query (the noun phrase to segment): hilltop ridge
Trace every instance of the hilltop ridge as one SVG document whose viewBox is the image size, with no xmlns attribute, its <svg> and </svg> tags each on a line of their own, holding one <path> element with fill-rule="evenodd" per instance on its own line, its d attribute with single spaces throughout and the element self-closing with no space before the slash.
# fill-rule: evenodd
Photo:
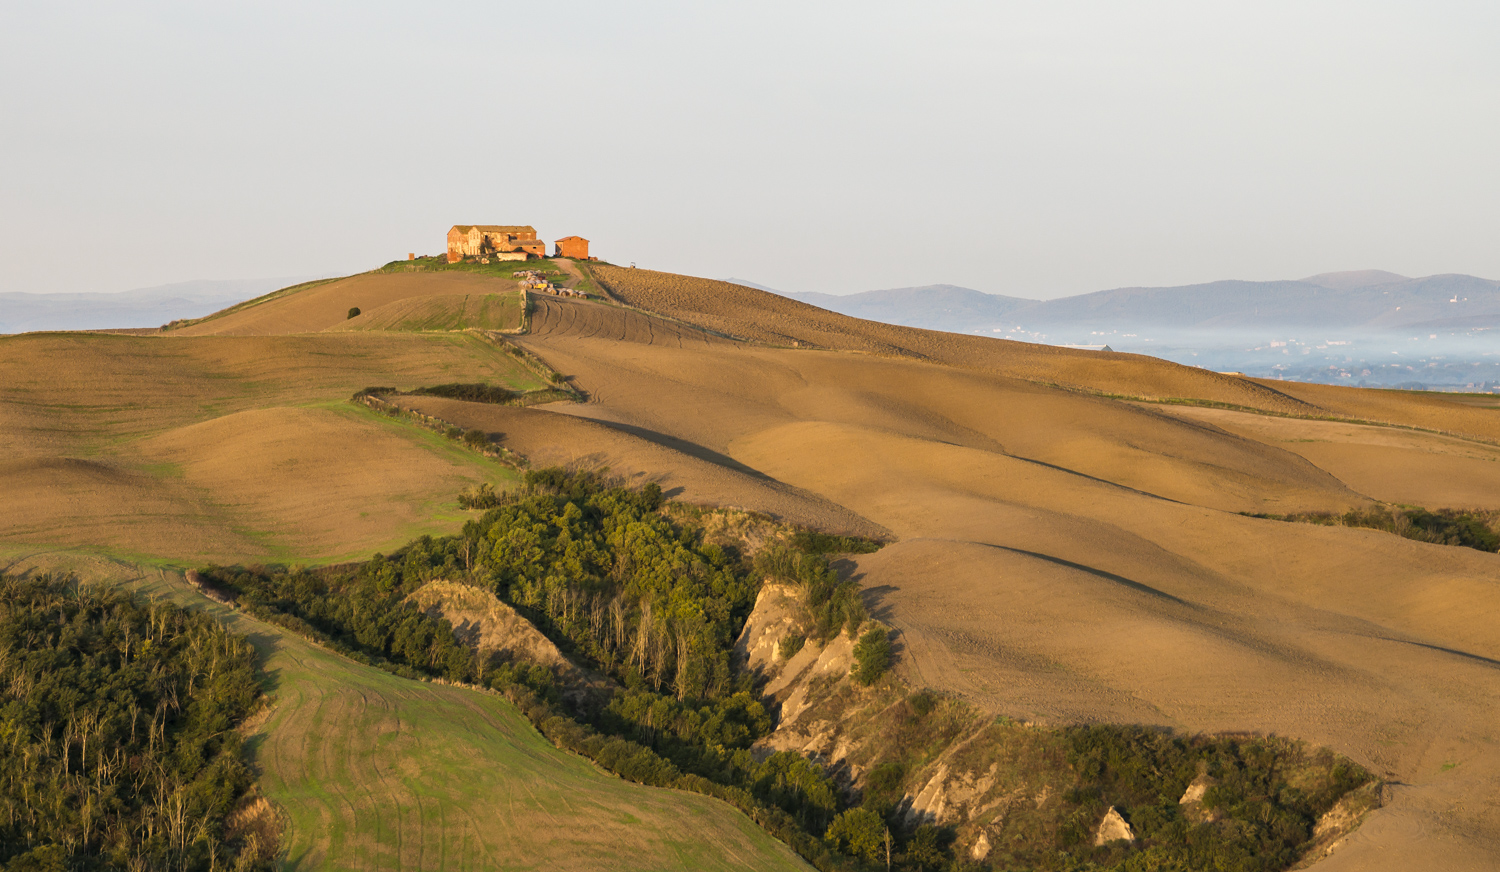
<svg viewBox="0 0 1500 872">
<path fill-rule="evenodd" d="M 1293 329 L 1298 328 L 1392 330 L 1419 328 L 1439 322 L 1500 324 L 1500 282 L 1459 274 L 1409 278 L 1378 270 L 1320 274 L 1299 280 L 1267 281 L 1226 280 L 1174 287 L 1126 287 L 1046 300 L 1002 296 L 950 285 L 889 289 L 845 295 L 788 292 L 785 296 L 853 316 L 933 329 L 968 332 L 978 328 L 1021 325 L 1033 329 L 1138 327 L 1229 330 L 1259 328 Z"/>
</svg>

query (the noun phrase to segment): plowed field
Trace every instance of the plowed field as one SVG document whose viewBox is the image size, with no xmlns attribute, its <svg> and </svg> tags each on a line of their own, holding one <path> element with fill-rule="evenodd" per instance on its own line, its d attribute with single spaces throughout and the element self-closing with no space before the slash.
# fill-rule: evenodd
<svg viewBox="0 0 1500 872">
<path fill-rule="evenodd" d="M 433 272 L 429 273 L 366 273 L 321 284 L 289 294 L 274 294 L 242 304 L 170 333 L 185 336 L 226 335 L 246 336 L 317 332 L 336 326 L 347 320 L 350 307 L 372 312 L 395 301 L 428 296 L 482 296 L 517 292 L 516 281 L 464 272 Z"/>
<path fill-rule="evenodd" d="M 325 559 L 389 548 L 423 532 L 445 531 L 457 522 L 456 493 L 477 481 L 508 481 L 510 473 L 418 428 L 395 424 L 346 402 L 360 388 L 382 384 L 409 387 L 453 381 L 457 375 L 528 390 L 541 384 L 500 349 L 469 335 L 350 334 L 314 337 L 138 337 L 89 334 L 36 334 L 0 339 L 0 481 L 9 497 L 0 506 L 0 542 L 107 548 L 123 553 L 186 560 Z"/>
<path fill-rule="evenodd" d="M 327 329 L 331 331 L 371 330 L 407 332 L 446 331 L 471 329 L 492 330 L 515 330 L 522 324 L 522 298 L 518 289 L 502 293 L 422 296 L 404 298 L 375 308 Z"/>
<path fill-rule="evenodd" d="M 883 537 L 887 531 L 829 501 L 756 474 L 727 458 L 686 443 L 662 438 L 650 432 L 621 428 L 545 410 L 509 407 L 415 396 L 399 398 L 398 404 L 442 419 L 465 429 L 477 428 L 499 436 L 500 444 L 529 458 L 534 466 L 559 466 L 588 469 L 606 468 L 635 487 L 651 481 L 659 485 L 668 498 L 690 503 L 754 509 L 797 524 L 844 535 Z"/>
</svg>

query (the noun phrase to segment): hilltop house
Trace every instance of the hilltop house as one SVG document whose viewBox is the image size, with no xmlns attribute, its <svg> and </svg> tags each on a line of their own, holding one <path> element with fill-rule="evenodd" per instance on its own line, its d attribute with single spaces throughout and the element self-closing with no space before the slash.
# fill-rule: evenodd
<svg viewBox="0 0 1500 872">
<path fill-rule="evenodd" d="M 524 259 L 529 256 L 545 257 L 545 243 L 537 238 L 535 229 L 528 225 L 454 225 L 447 234 L 447 259 L 450 264 L 467 257 L 495 256 L 499 259 Z M 511 257 L 499 257 L 506 254 Z"/>
<path fill-rule="evenodd" d="M 589 259 L 588 249 L 589 241 L 584 238 L 576 236 L 568 236 L 555 240 L 555 256 L 585 260 Z"/>
</svg>

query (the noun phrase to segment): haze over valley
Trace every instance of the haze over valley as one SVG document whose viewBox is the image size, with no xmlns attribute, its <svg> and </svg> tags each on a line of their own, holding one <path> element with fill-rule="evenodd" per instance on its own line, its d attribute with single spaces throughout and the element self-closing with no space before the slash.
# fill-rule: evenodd
<svg viewBox="0 0 1500 872">
<path fill-rule="evenodd" d="M 1413 279 L 1373 270 L 1319 275 L 1297 281 L 1266 282 L 1226 281 L 1171 288 L 1126 288 L 1043 301 L 993 295 L 947 284 L 850 294 L 791 293 L 786 296 L 849 315 L 913 327 L 985 335 L 1056 345 L 1096 347 L 1149 355 L 1219 371 L 1239 371 L 1257 377 L 1321 383 L 1425 390 L 1500 391 L 1500 282 L 1461 275 L 1442 275 Z"/>
</svg>

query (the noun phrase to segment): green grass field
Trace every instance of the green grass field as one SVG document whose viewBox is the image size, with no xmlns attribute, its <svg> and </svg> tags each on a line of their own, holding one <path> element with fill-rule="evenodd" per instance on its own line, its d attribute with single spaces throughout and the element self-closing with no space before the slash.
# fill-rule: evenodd
<svg viewBox="0 0 1500 872">
<path fill-rule="evenodd" d="M 523 261 L 497 261 L 487 264 L 468 262 L 447 263 L 445 256 L 419 257 L 414 260 L 401 260 L 389 262 L 374 272 L 385 273 L 416 272 L 467 272 L 500 278 L 511 279 L 520 271 L 536 271 L 548 276 L 562 276 L 562 270 L 548 258 L 535 258 Z"/>
<path fill-rule="evenodd" d="M 805 870 L 809 867 L 732 807 L 703 796 L 631 785 L 548 743 L 509 702 L 496 695 L 403 679 L 352 662 L 242 613 L 207 601 L 170 571 L 91 554 L 10 552 L 0 565 L 75 573 L 207 610 L 257 645 L 274 704 L 249 739 L 262 793 L 284 811 L 286 867 L 290 870 L 596 870 Z"/>
</svg>

